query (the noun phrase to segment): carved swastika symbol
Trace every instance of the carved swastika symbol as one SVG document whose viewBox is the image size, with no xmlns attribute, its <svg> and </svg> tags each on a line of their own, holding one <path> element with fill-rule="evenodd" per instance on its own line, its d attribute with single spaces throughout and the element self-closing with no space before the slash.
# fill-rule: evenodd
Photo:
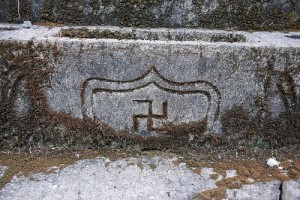
<svg viewBox="0 0 300 200">
<path fill-rule="evenodd" d="M 134 100 L 132 101 L 137 103 L 144 104 L 148 104 L 148 109 L 147 114 L 141 114 L 133 115 L 133 127 L 134 131 L 138 131 L 139 127 L 139 120 L 142 119 L 146 119 L 147 121 L 147 127 L 148 131 L 152 131 L 159 130 L 159 128 L 155 128 L 153 124 L 153 120 L 156 119 L 161 119 L 159 120 L 167 119 L 168 117 L 168 105 L 167 101 L 162 103 L 162 114 L 154 114 L 153 111 L 153 101 L 151 100 Z"/>
<path fill-rule="evenodd" d="M 89 124 L 89 119 L 98 118 L 105 124 L 117 131 L 122 131 L 130 129 L 130 132 L 139 132 L 142 136 L 152 130 L 158 133 L 166 131 L 166 125 L 175 125 L 186 124 L 187 122 L 206 121 L 206 125 L 207 133 L 220 130 L 220 115 L 221 92 L 213 83 L 203 80 L 199 80 L 183 82 L 176 82 L 165 77 L 153 66 L 146 72 L 139 77 L 128 80 L 118 80 L 106 79 L 102 77 L 92 77 L 85 80 L 81 87 L 81 94 L 80 92 L 82 116 Z M 190 106 L 190 104 L 198 104 L 194 106 Z M 158 134 L 154 133 L 151 135 L 155 136 Z M 162 91 L 163 95 L 158 94 Z"/>
</svg>

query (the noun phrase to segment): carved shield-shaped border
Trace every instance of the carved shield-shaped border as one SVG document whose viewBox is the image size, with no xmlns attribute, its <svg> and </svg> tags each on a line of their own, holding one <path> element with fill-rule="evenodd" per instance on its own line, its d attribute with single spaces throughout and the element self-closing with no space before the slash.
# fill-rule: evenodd
<svg viewBox="0 0 300 200">
<path fill-rule="evenodd" d="M 215 125 L 219 118 L 219 114 L 220 106 L 221 96 L 220 92 L 217 87 L 208 81 L 200 80 L 189 82 L 175 82 L 167 79 L 159 73 L 159 72 L 155 67 L 151 67 L 145 74 L 135 79 L 126 81 L 114 80 L 107 79 L 103 78 L 90 78 L 86 80 L 83 84 L 81 88 L 81 98 L 82 114 L 84 119 L 89 118 L 97 118 L 93 109 L 93 95 L 102 92 L 110 92 L 114 93 L 125 92 L 132 92 L 136 90 L 141 89 L 153 84 L 160 89 L 171 93 L 182 94 L 195 94 L 199 93 L 205 95 L 208 100 L 208 108 L 206 112 L 207 128 L 208 131 L 213 131 Z"/>
</svg>

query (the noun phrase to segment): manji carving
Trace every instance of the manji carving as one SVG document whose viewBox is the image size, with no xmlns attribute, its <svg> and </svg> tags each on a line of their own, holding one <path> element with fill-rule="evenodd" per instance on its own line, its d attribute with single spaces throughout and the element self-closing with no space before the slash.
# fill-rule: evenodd
<svg viewBox="0 0 300 200">
<path fill-rule="evenodd" d="M 179 116 L 181 114 L 180 110 L 176 111 L 177 107 L 173 105 L 173 109 L 169 110 L 172 104 L 167 97 L 163 100 L 154 99 L 160 95 L 155 92 L 149 96 L 148 92 L 148 97 L 138 97 L 135 95 L 141 91 L 149 91 L 148 88 L 154 88 L 166 94 L 173 95 L 173 104 L 176 99 L 176 95 L 181 98 L 188 96 L 198 96 L 204 97 L 207 105 L 204 109 L 202 105 L 196 105 L 195 102 L 188 102 L 195 107 L 197 111 L 193 108 L 193 112 L 200 112 L 204 115 L 202 121 L 206 120 L 207 127 L 206 131 L 212 131 L 214 127 L 218 124 L 221 95 L 217 87 L 208 81 L 201 80 L 189 82 L 176 82 L 166 79 L 155 67 L 151 67 L 145 74 L 140 77 L 127 81 L 113 80 L 101 78 L 89 78 L 82 84 L 81 93 L 81 98 L 82 114 L 84 119 L 91 118 L 98 119 L 106 124 L 110 125 L 108 119 L 105 121 L 103 116 L 101 116 L 102 112 L 97 112 L 95 111 L 101 98 L 110 95 L 120 95 L 115 98 L 109 98 L 112 99 L 117 99 L 124 98 L 119 101 L 123 104 L 123 99 L 133 104 L 138 104 L 145 107 L 143 113 L 135 113 L 133 110 L 123 115 L 128 115 L 125 120 L 130 119 L 131 122 L 124 123 L 123 129 L 128 129 L 134 132 L 138 132 L 140 128 L 140 120 L 146 120 L 147 131 L 162 131 L 160 127 L 154 127 L 154 120 L 159 120 L 166 121 L 171 124 L 170 112 L 178 112 Z M 119 106 L 120 112 L 119 112 L 118 107 L 114 108 L 113 112 L 104 116 L 116 115 L 116 117 L 123 117 L 120 113 L 124 108 L 124 106 L 115 103 L 109 105 Z M 161 101 L 161 108 L 156 105 L 156 111 L 152 110 L 154 109 L 153 104 Z M 105 106 L 100 108 L 107 110 L 108 105 L 104 102 L 102 102 Z M 123 122 L 121 121 L 116 123 L 119 127 Z M 158 108 L 162 110 L 159 114 Z M 192 119 L 189 121 L 193 122 L 196 120 Z M 132 105 L 127 108 L 131 109 Z M 114 120 L 116 118 L 109 118 Z M 95 98 L 96 95 L 99 98 Z M 116 128 L 113 125 L 112 128 Z"/>
<path fill-rule="evenodd" d="M 158 128 L 155 128 L 153 125 L 153 120 L 156 119 L 162 120 L 168 118 L 168 102 L 163 102 L 162 107 L 162 114 L 157 114 L 153 113 L 153 101 L 151 100 L 132 100 L 135 102 L 140 103 L 144 103 L 148 104 L 148 112 L 146 115 L 142 114 L 133 115 L 133 128 L 135 132 L 139 131 L 139 120 L 142 119 L 146 119 L 147 121 L 147 131 L 158 131 L 162 129 Z"/>
</svg>

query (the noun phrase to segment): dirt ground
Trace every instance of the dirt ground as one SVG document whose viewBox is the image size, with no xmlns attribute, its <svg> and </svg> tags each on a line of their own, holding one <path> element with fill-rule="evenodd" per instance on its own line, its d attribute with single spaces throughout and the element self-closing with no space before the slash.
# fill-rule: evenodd
<svg viewBox="0 0 300 200">
<path fill-rule="evenodd" d="M 212 179 L 217 180 L 218 189 L 203 192 L 199 194 L 199 199 L 221 199 L 225 194 L 227 188 L 239 188 L 243 185 L 258 182 L 268 182 L 274 180 L 284 181 L 294 179 L 300 179 L 300 148 L 290 149 L 264 150 L 260 149 L 243 149 L 235 150 L 215 148 L 185 149 L 178 148 L 165 151 L 138 151 L 122 149 L 104 149 L 100 150 L 76 149 L 45 149 L 35 150 L 27 153 L 21 152 L 0 152 L 0 165 L 10 167 L 5 175 L 0 181 L 0 189 L 12 179 L 14 175 L 20 175 L 29 176 L 32 174 L 40 172 L 51 173 L 58 169 L 62 169 L 74 163 L 79 160 L 86 159 L 90 159 L 98 157 L 106 157 L 113 161 L 122 158 L 148 156 L 160 156 L 166 158 L 178 157 L 174 164 L 186 163 L 187 167 L 194 172 L 200 174 L 202 168 L 214 168 L 214 174 L 210 175 Z M 272 157 L 280 162 L 280 166 L 271 168 L 266 163 L 267 159 Z M 236 170 L 236 176 L 226 178 L 226 170 Z M 55 166 L 59 168 L 49 168 Z M 223 177 L 220 181 L 218 177 Z"/>
</svg>

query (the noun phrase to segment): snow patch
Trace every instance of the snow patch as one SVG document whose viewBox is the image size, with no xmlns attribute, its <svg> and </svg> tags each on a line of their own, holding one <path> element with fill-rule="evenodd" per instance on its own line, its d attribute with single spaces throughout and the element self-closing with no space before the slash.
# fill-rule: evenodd
<svg viewBox="0 0 300 200">
<path fill-rule="evenodd" d="M 279 166 L 279 162 L 274 158 L 269 158 L 267 162 L 267 165 L 270 167 Z"/>
</svg>

